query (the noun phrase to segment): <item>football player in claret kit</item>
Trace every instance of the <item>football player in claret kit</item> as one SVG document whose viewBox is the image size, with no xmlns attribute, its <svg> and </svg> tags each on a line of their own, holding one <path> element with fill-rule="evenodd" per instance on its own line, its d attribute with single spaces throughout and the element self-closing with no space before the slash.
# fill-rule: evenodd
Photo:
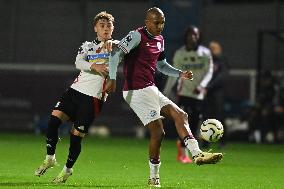
<svg viewBox="0 0 284 189">
<path fill-rule="evenodd" d="M 89 42 L 85 42 L 79 49 L 75 63 L 77 69 L 81 70 L 79 75 L 70 87 L 63 94 L 53 110 L 49 120 L 46 139 L 47 156 L 43 162 L 35 172 L 35 176 L 42 176 L 47 170 L 56 164 L 55 153 L 56 145 L 58 141 L 58 129 L 61 124 L 69 120 L 73 122 L 73 126 L 70 133 L 70 144 L 68 158 L 66 163 L 63 169 L 53 181 L 55 183 L 64 183 L 68 177 L 72 175 L 73 170 L 72 168 L 78 157 L 81 151 L 81 143 L 82 139 L 87 133 L 89 127 L 100 112 L 103 104 L 107 96 L 103 91 L 108 73 L 108 64 L 110 53 L 114 41 L 112 39 L 112 33 L 114 29 L 114 17 L 110 14 L 106 12 L 101 12 L 94 17 L 94 29 L 97 35 L 96 40 Z"/>
<path fill-rule="evenodd" d="M 154 76 L 156 69 L 165 74 L 171 76 L 186 79 L 193 79 L 193 75 L 191 71 L 183 71 L 176 69 L 168 64 L 165 57 L 164 48 L 164 40 L 161 34 L 163 30 L 165 22 L 165 18 L 163 13 L 159 8 L 153 7 L 146 12 L 145 26 L 131 32 L 119 42 L 117 49 L 116 46 L 111 53 L 109 64 L 109 73 L 110 79 L 107 83 L 106 92 L 114 92 L 116 88 L 116 78 L 117 66 L 123 56 L 124 58 L 124 70 L 125 82 L 123 90 L 123 97 L 150 132 L 149 159 L 150 174 L 148 182 L 149 186 L 160 187 L 159 170 L 161 164 L 160 159 L 160 149 L 162 140 L 165 134 L 161 120 L 162 116 L 167 117 L 173 120 L 177 131 L 179 135 L 183 140 L 193 157 L 194 161 L 197 165 L 216 163 L 222 159 L 223 153 L 214 153 L 202 152 L 199 148 L 197 140 L 194 137 L 189 127 L 187 114 L 175 104 L 162 94 L 154 84 Z"/>
</svg>

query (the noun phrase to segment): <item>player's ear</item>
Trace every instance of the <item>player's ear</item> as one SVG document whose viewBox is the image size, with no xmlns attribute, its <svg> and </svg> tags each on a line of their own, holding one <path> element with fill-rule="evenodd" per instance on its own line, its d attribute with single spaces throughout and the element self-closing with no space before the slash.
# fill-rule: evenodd
<svg viewBox="0 0 284 189">
<path fill-rule="evenodd" d="M 147 19 L 145 19 L 145 24 L 146 26 L 149 22 L 149 20 Z"/>
<path fill-rule="evenodd" d="M 148 31 L 150 21 L 146 19 L 145 21 L 145 25 Z"/>
<path fill-rule="evenodd" d="M 95 24 L 94 29 L 94 31 L 97 32 L 97 29 Z"/>
</svg>

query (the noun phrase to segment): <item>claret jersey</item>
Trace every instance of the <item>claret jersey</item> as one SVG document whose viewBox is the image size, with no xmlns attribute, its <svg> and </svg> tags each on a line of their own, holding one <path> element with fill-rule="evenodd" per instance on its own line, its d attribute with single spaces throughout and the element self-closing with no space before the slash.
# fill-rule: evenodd
<svg viewBox="0 0 284 189">
<path fill-rule="evenodd" d="M 146 31 L 145 27 L 141 27 L 134 31 L 131 31 L 125 38 L 121 40 L 118 46 L 125 53 L 123 69 L 125 77 L 125 81 L 123 90 L 127 91 L 128 90 L 135 90 L 145 88 L 149 86 L 154 86 L 155 84 L 154 77 L 156 69 L 157 61 L 160 60 L 164 50 L 164 40 L 162 35 L 156 36 L 152 36 Z"/>
<path fill-rule="evenodd" d="M 108 64 L 109 60 L 110 53 L 105 51 L 102 47 L 104 43 L 96 40 L 90 42 L 87 41 L 83 43 L 81 47 L 79 48 L 75 64 L 76 64 L 76 68 L 81 70 L 80 74 L 79 75 L 74 81 L 70 88 L 72 88 L 86 95 L 95 97 L 99 99 L 106 100 L 101 98 L 104 96 L 102 92 L 105 80 L 105 76 L 102 74 L 95 71 L 91 71 L 91 66 L 93 63 L 100 64 Z"/>
</svg>

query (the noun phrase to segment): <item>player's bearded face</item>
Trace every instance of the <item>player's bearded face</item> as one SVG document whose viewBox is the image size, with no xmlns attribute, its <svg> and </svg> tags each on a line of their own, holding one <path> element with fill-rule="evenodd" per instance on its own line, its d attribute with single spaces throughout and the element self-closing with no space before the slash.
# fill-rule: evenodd
<svg viewBox="0 0 284 189">
<path fill-rule="evenodd" d="M 98 39 L 98 40 L 103 41 L 107 41 L 105 40 L 111 39 L 112 34 L 114 27 L 112 22 L 105 19 L 102 19 L 98 21 L 94 28 L 95 32 L 97 33 Z"/>
<path fill-rule="evenodd" d="M 162 32 L 164 28 L 165 22 L 165 17 L 162 15 L 153 15 L 152 17 L 146 20 L 145 21 L 146 27 L 148 31 L 149 32 L 153 35 L 156 36 L 160 35 Z"/>
</svg>

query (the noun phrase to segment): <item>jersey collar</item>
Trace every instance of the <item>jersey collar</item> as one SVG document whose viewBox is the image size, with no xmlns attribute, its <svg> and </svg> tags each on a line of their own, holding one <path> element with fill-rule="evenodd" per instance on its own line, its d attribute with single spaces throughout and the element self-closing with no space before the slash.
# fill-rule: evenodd
<svg viewBox="0 0 284 189">
<path fill-rule="evenodd" d="M 150 33 L 145 26 L 143 29 L 143 31 L 149 39 L 152 39 L 156 37 Z"/>
<path fill-rule="evenodd" d="M 99 41 L 97 37 L 95 40 L 92 41 L 97 45 L 101 43 L 103 41 Z M 108 40 L 114 40 L 112 38 Z"/>
</svg>

